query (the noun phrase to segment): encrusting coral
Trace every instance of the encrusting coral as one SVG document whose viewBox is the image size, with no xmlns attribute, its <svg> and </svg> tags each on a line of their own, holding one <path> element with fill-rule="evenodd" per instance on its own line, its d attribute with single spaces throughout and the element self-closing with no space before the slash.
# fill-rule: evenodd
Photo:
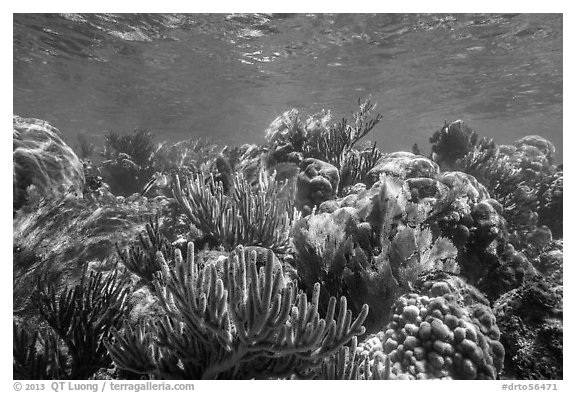
<svg viewBox="0 0 576 393">
<path fill-rule="evenodd" d="M 161 252 L 157 255 L 163 267 L 154 284 L 161 304 L 167 314 L 156 324 L 140 324 L 134 327 L 126 323 L 123 329 L 114 332 L 114 340 L 105 343 L 117 366 L 135 373 L 162 378 L 206 379 L 283 377 L 308 373 L 310 368 L 320 367 L 324 358 L 328 357 L 355 336 L 364 333 L 363 321 L 368 313 L 368 306 L 364 306 L 360 314 L 353 320 L 351 311 L 347 310 L 347 298 L 341 298 L 337 317 L 335 313 L 337 300 L 332 297 L 324 319 L 318 314 L 319 283 L 315 287 L 310 303 L 305 293 L 298 293 L 296 284 L 284 278 L 281 266 L 273 264 L 273 252 L 269 251 L 265 266 L 257 270 L 255 253 L 247 254 L 242 248 L 225 260 L 223 271 L 219 274 L 213 263 L 202 267 L 195 261 L 193 243 L 189 243 L 185 261 L 179 250 L 175 251 L 174 261 L 167 262 Z"/>
<path fill-rule="evenodd" d="M 505 366 L 506 378 L 535 380 L 563 378 L 563 287 L 551 281 L 535 277 L 526 281 L 519 287 L 506 293 L 496 300 L 493 308 L 497 323 L 502 333 L 501 341 L 506 351 Z"/>
</svg>

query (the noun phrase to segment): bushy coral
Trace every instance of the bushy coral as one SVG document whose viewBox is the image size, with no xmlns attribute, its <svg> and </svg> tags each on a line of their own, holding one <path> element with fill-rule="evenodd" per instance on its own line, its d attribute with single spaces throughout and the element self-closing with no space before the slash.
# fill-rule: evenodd
<svg viewBox="0 0 576 393">
<path fill-rule="evenodd" d="M 305 169 L 301 164 L 304 159 L 316 159 L 335 167 L 342 182 L 339 192 L 341 196 L 358 181 L 364 181 L 368 173 L 380 158 L 381 154 L 374 143 L 358 150 L 356 146 L 378 123 L 381 119 L 381 115 L 370 117 L 376 105 L 367 100 L 363 102 L 358 101 L 359 108 L 358 112 L 354 113 L 351 121 L 345 118 L 334 124 L 330 124 L 331 118 L 330 112 L 323 111 L 315 114 L 303 120 L 298 111 L 294 109 L 285 113 L 272 122 L 266 133 L 266 143 L 265 166 L 268 170 L 275 169 L 289 174 L 295 165 L 300 165 L 301 169 Z"/>
<path fill-rule="evenodd" d="M 477 143 L 478 139 L 478 135 L 460 119 L 450 123 L 446 122 L 442 128 L 434 133 L 430 139 L 432 154 L 432 159 L 439 164 L 442 169 L 446 171 L 454 170 L 458 159 L 463 157 L 472 150 Z"/>
<path fill-rule="evenodd" d="M 181 171 L 184 167 L 193 173 L 203 172 L 210 167 L 210 163 L 215 160 L 217 153 L 217 145 L 206 139 L 189 139 L 173 143 L 163 142 L 157 145 L 151 154 L 151 158 L 154 163 L 154 167 L 156 171 L 164 172 L 176 169 Z"/>
<path fill-rule="evenodd" d="M 19 209 L 14 218 L 14 376 L 20 378 L 93 377 L 96 365 L 109 366 L 111 355 L 117 368 L 116 376 L 162 378 L 464 379 L 525 378 L 562 378 L 562 248 L 563 171 L 553 164 L 555 147 L 538 136 L 525 137 L 508 146 L 479 138 L 461 121 L 448 123 L 432 137 L 432 158 L 405 152 L 382 154 L 374 144 L 358 145 L 382 118 L 368 116 L 375 107 L 368 100 L 352 118 L 332 125 L 329 111 L 303 118 L 293 109 L 271 123 L 264 144 L 220 149 L 204 140 L 154 146 L 151 134 L 141 130 L 129 135 L 109 133 L 104 154 L 107 159 L 98 169 L 84 160 L 84 176 L 76 176 L 67 149 L 52 126 L 34 119 L 14 118 L 15 206 L 35 201 L 36 210 Z M 45 163 L 29 152 L 16 159 L 23 134 L 34 131 L 51 141 L 41 144 L 41 158 L 54 147 L 65 151 L 64 160 L 48 165 L 59 173 L 34 180 L 31 175 Z M 123 272 L 130 278 L 117 285 L 104 280 Z M 143 193 L 114 197 L 124 186 Z M 31 296 L 39 279 L 51 284 Z M 68 175 L 67 190 L 52 183 Z M 115 265 L 117 249 L 122 265 Z M 85 273 L 96 266 L 101 273 Z"/>
<path fill-rule="evenodd" d="M 289 234 L 294 213 L 293 206 L 293 189 L 291 183 L 280 183 L 276 181 L 274 175 L 270 176 L 261 171 L 259 184 L 254 188 L 249 184 L 241 173 L 237 173 L 233 178 L 231 195 L 226 193 L 221 182 L 216 182 L 213 176 L 206 178 L 201 174 L 193 178 L 175 176 L 173 192 L 180 208 L 191 222 L 202 234 L 230 251 L 240 244 L 267 247 L 279 252 L 285 252 L 289 245 Z"/>
<path fill-rule="evenodd" d="M 256 257 L 253 252 L 248 255 L 241 249 L 226 260 L 220 277 L 214 264 L 201 266 L 195 261 L 193 244 L 189 243 L 185 262 L 178 249 L 172 262 L 168 263 L 160 252 L 158 257 L 163 267 L 154 286 L 166 315 L 156 324 L 141 324 L 134 327 L 126 324 L 122 330 L 114 332 L 114 341 L 107 341 L 106 345 L 118 367 L 140 374 L 161 378 L 205 379 L 282 377 L 309 373 L 311 368 L 321 367 L 323 359 L 334 353 L 353 337 L 364 332 L 362 324 L 368 312 L 368 306 L 363 307 L 362 311 L 353 321 L 345 297 L 341 298 L 338 313 L 336 317 L 336 299 L 332 298 L 324 318 L 319 317 L 318 308 L 320 285 L 316 284 L 310 303 L 304 293 L 298 293 L 296 284 L 284 279 L 282 269 L 272 261 L 273 252 L 269 251 L 265 266 L 257 272 Z"/>
<path fill-rule="evenodd" d="M 464 298 L 448 280 L 428 280 L 423 283 L 421 293 L 412 293 L 401 296 L 394 306 L 392 320 L 388 325 L 383 338 L 383 349 L 391 361 L 391 379 L 496 379 L 503 366 L 504 350 L 499 341 L 500 332 L 495 322 L 495 318 L 489 307 L 482 303 L 465 304 Z"/>
<path fill-rule="evenodd" d="M 41 197 L 59 197 L 71 191 L 81 195 L 84 185 L 84 174 L 82 164 L 74 152 L 62 139 L 59 130 L 54 127 L 47 122 L 36 119 L 13 116 L 13 209 L 17 210 L 27 203 L 32 188 Z"/>
<path fill-rule="evenodd" d="M 15 257 L 14 272 L 14 288 L 18 290 L 19 296 L 14 297 L 14 310 L 29 310 L 30 296 L 38 276 L 46 271 L 49 275 L 49 280 L 60 287 L 74 282 L 80 278 L 84 264 L 98 265 L 105 270 L 111 269 L 116 264 L 116 244 L 123 248 L 130 244 L 137 235 L 144 230 L 148 219 L 158 214 L 163 218 L 166 200 L 130 199 L 99 204 L 94 204 L 85 200 L 69 197 L 42 202 L 33 213 L 18 212 L 13 221 L 14 256 L 29 253 L 36 255 L 31 264 L 25 263 L 25 258 Z"/>
<path fill-rule="evenodd" d="M 153 157 L 156 147 L 153 141 L 153 134 L 147 130 L 141 129 L 136 129 L 131 133 L 121 134 L 112 130 L 105 135 L 105 144 L 103 150 L 99 153 L 106 159 L 99 168 L 104 180 L 110 187 L 113 194 L 118 195 L 127 196 L 141 191 L 143 187 L 155 171 Z"/>
<path fill-rule="evenodd" d="M 297 256 L 295 260 L 296 270 L 304 288 L 310 290 L 316 281 L 322 283 L 320 302 L 321 309 L 326 309 L 330 296 L 346 296 L 350 301 L 350 306 L 353 312 L 358 312 L 365 302 L 370 306 L 371 311 L 365 323 L 366 328 L 370 331 L 374 330 L 388 318 L 388 311 L 397 293 L 398 287 L 386 260 L 374 258 L 368 247 L 370 240 L 363 236 L 370 236 L 370 231 L 364 230 L 355 209 L 347 206 L 330 213 L 322 213 L 306 217 L 296 223 L 293 232 L 293 242 Z"/>
<path fill-rule="evenodd" d="M 118 244 L 116 245 L 120 259 L 129 271 L 135 274 L 147 284 L 151 285 L 155 275 L 162 268 L 156 258 L 157 252 L 161 252 L 165 255 L 173 255 L 175 248 L 160 231 L 158 219 L 152 220 L 146 225 L 146 235 L 142 233 L 138 234 L 138 245 L 132 245 L 126 250 L 122 250 Z"/>
<path fill-rule="evenodd" d="M 121 134 L 112 130 L 105 135 L 105 143 L 104 148 L 100 155 L 107 159 L 112 159 L 122 153 L 127 155 L 137 165 L 141 167 L 145 167 L 149 165 L 155 148 L 153 141 L 153 134 L 145 129 L 136 129 L 131 133 Z"/>
<path fill-rule="evenodd" d="M 318 117 L 319 121 L 315 121 L 314 117 L 308 122 L 307 127 L 310 131 L 307 134 L 306 142 L 303 146 L 304 157 L 309 157 L 316 158 L 329 163 L 340 169 L 342 168 L 347 156 L 357 143 L 367 135 L 381 120 L 382 116 L 378 114 L 373 118 L 370 117 L 376 105 L 367 100 L 363 102 L 358 101 L 359 108 L 358 112 L 354 113 L 352 121 L 344 118 L 339 122 L 328 127 L 329 113 L 323 117 L 323 113 Z"/>
<path fill-rule="evenodd" d="M 397 231 L 390 245 L 388 255 L 393 273 L 404 290 L 413 290 L 413 285 L 420 276 L 433 271 L 442 271 L 454 273 L 459 273 L 459 267 L 456 262 L 457 250 L 451 242 L 446 238 L 438 237 L 434 242 L 432 234 L 429 228 L 418 226 L 415 228 L 408 226 L 404 226 Z"/>
<path fill-rule="evenodd" d="M 370 184 L 370 172 L 380 160 L 383 155 L 378 149 L 375 142 L 371 145 L 369 144 L 361 150 L 351 149 L 348 154 L 347 154 L 340 170 L 339 196 L 344 196 L 354 192 L 354 187 L 360 184 Z"/>
<path fill-rule="evenodd" d="M 126 296 L 129 289 L 121 275 L 117 271 L 106 276 L 102 273 L 90 272 L 85 268 L 79 283 L 71 287 L 66 287 L 62 290 L 45 276 L 38 280 L 38 287 L 34 295 L 34 304 L 40 315 L 45 332 L 39 333 L 38 326 L 14 322 L 15 335 L 14 340 L 14 377 L 30 379 L 45 378 L 72 379 L 88 379 L 101 368 L 111 366 L 111 360 L 103 341 L 111 336 L 112 329 L 120 327 L 126 306 Z M 25 350 L 16 354 L 18 348 Z"/>
</svg>

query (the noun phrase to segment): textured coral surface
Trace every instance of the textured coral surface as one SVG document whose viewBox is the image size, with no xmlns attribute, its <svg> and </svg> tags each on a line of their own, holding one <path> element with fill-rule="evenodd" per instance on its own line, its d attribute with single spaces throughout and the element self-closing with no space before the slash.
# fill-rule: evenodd
<svg viewBox="0 0 576 393">
<path fill-rule="evenodd" d="M 70 191 L 81 192 L 83 188 L 84 180 L 83 168 L 82 164 L 74 152 L 62 139 L 59 131 L 47 122 L 43 120 L 13 116 L 13 179 L 14 209 L 18 209 L 25 204 L 29 196 L 30 187 L 34 187 L 37 193 L 43 196 L 58 196 Z"/>
<path fill-rule="evenodd" d="M 539 136 L 528 136 L 506 146 L 481 138 L 460 120 L 446 124 L 433 135 L 431 156 L 405 152 L 383 153 L 372 143 L 359 144 L 381 118 L 368 116 L 374 107 L 368 100 L 352 118 L 333 123 L 328 111 L 305 118 L 296 110 L 288 111 L 271 123 L 264 144 L 222 148 L 205 141 L 154 144 L 151 132 L 109 133 L 102 154 L 106 161 L 94 164 L 86 158 L 95 151 L 85 141 L 79 158 L 48 122 L 14 117 L 14 217 L 13 222 L 14 378 L 136 378 L 443 379 L 562 379 L 563 341 L 563 170 L 554 164 L 554 145 Z"/>
</svg>

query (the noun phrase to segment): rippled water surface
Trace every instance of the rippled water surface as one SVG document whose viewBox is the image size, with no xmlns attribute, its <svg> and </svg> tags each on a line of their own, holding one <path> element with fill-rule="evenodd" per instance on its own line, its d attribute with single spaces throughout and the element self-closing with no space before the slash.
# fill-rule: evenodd
<svg viewBox="0 0 576 393">
<path fill-rule="evenodd" d="M 140 126 L 153 131 L 159 140 L 177 140 L 193 137 L 208 137 L 225 144 L 257 143 L 263 141 L 265 129 L 274 118 L 293 106 L 306 115 L 329 108 L 336 119 L 355 111 L 358 98 L 372 97 L 384 118 L 370 136 L 383 151 L 409 150 L 415 141 L 427 152 L 429 136 L 447 120 L 463 119 L 482 136 L 494 137 L 498 143 L 508 143 L 524 135 L 539 134 L 552 141 L 557 147 L 557 163 L 562 161 L 562 39 L 563 20 L 560 14 L 451 15 L 384 14 L 288 15 L 117 15 L 91 14 L 41 15 L 22 14 L 14 16 L 14 114 L 49 120 L 73 141 L 77 132 L 92 135 L 98 142 L 107 130 L 128 131 Z"/>
</svg>

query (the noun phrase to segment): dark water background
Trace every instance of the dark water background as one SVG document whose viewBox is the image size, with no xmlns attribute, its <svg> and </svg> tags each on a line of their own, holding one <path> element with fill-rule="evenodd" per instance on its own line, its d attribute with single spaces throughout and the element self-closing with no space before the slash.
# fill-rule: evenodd
<svg viewBox="0 0 576 393">
<path fill-rule="evenodd" d="M 262 142 L 268 124 L 284 111 L 294 107 L 307 114 L 330 108 L 335 120 L 354 112 L 358 98 L 371 97 L 384 118 L 370 136 L 383 151 L 409 150 L 415 141 L 427 153 L 429 136 L 447 120 L 463 119 L 482 136 L 492 137 L 499 143 L 509 143 L 525 135 L 539 134 L 557 145 L 557 163 L 562 162 L 563 40 L 562 14 L 381 14 L 201 15 L 15 14 L 14 19 L 14 114 L 48 120 L 61 130 L 68 141 L 75 141 L 77 132 L 86 134 L 99 144 L 107 130 L 126 132 L 143 126 L 156 134 L 156 140 L 178 140 L 194 137 L 209 137 L 217 142 L 231 145 Z"/>
</svg>

